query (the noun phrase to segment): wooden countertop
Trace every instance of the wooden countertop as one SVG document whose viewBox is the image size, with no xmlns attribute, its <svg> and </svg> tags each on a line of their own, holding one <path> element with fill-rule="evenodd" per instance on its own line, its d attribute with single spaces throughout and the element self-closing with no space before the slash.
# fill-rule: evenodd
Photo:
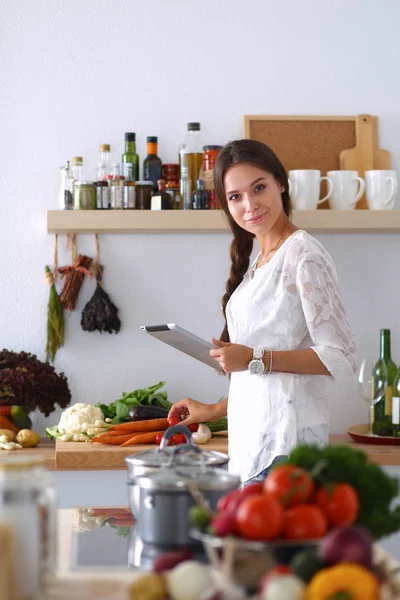
<svg viewBox="0 0 400 600">
<path fill-rule="evenodd" d="M 121 447 L 96 443 L 68 442 L 63 442 L 60 440 L 56 440 L 56 469 L 103 470 L 126 469 L 125 457 L 130 455 L 149 450 L 153 450 L 157 447 L 153 444 L 137 445 L 123 448 Z M 201 446 L 203 450 L 212 450 L 227 453 L 228 443 L 227 433 L 224 435 L 221 433 L 211 439 L 208 443 Z"/>
<path fill-rule="evenodd" d="M 129 448 L 123 448 L 75 442 L 62 442 L 58 440 L 56 444 L 50 441 L 43 440 L 39 446 L 35 448 L 23 450 L 25 456 L 43 456 L 48 470 L 114 470 L 118 469 L 125 470 L 124 456 L 153 448 L 153 445 L 147 445 L 133 446 Z M 370 444 L 360 444 L 353 442 L 349 436 L 345 434 L 330 434 L 330 444 L 348 444 L 367 453 L 371 461 L 383 466 L 400 466 L 400 445 L 389 446 Z M 213 438 L 207 445 L 202 446 L 203 449 L 214 450 L 227 453 L 227 437 L 218 436 Z"/>
</svg>

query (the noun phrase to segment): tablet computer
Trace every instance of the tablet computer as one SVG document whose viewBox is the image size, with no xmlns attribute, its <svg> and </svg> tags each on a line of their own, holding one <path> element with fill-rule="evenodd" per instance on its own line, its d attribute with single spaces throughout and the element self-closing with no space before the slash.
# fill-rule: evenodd
<svg viewBox="0 0 400 600">
<path fill-rule="evenodd" d="M 139 328 L 156 338 L 213 368 L 218 370 L 218 364 L 215 359 L 209 355 L 209 351 L 217 346 L 195 335 L 173 323 L 167 324 L 148 326 L 142 326 Z"/>
</svg>

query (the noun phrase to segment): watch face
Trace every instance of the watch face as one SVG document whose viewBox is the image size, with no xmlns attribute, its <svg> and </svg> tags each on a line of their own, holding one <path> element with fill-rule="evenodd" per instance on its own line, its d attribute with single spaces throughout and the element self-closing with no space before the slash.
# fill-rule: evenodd
<svg viewBox="0 0 400 600">
<path fill-rule="evenodd" d="M 252 360 L 249 365 L 249 369 L 252 374 L 256 374 L 259 375 L 263 373 L 265 368 L 263 361 L 259 360 Z"/>
</svg>

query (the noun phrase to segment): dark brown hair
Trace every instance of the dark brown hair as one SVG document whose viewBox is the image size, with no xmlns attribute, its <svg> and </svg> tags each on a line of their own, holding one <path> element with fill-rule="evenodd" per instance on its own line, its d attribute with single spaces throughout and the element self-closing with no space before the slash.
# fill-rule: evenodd
<svg viewBox="0 0 400 600">
<path fill-rule="evenodd" d="M 235 164 L 246 163 L 258 167 L 271 174 L 281 183 L 285 190 L 281 194 L 284 213 L 290 218 L 291 206 L 288 189 L 288 178 L 284 167 L 274 152 L 266 145 L 255 140 L 243 139 L 228 143 L 221 151 L 218 156 L 214 168 L 214 177 L 216 194 L 234 237 L 231 243 L 230 249 L 231 265 L 229 277 L 226 283 L 226 290 L 222 300 L 222 308 L 225 321 L 225 325 L 220 337 L 221 341 L 230 342 L 226 319 L 226 306 L 232 294 L 240 284 L 249 266 L 249 261 L 253 246 L 254 234 L 248 232 L 238 225 L 230 214 L 224 188 L 224 178 L 229 168 Z"/>
</svg>

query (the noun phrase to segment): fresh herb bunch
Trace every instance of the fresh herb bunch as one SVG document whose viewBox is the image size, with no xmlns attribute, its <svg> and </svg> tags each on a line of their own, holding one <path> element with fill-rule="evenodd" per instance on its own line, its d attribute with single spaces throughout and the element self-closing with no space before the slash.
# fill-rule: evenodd
<svg viewBox="0 0 400 600">
<path fill-rule="evenodd" d="M 62 373 L 57 375 L 53 366 L 40 360 L 33 354 L 25 352 L 15 352 L 4 349 L 0 353 L 0 405 L 19 405 L 29 411 L 38 409 L 47 417 L 56 409 L 56 404 L 63 408 L 67 407 L 72 399 L 66 376 Z"/>
<path fill-rule="evenodd" d="M 347 446 L 339 446 L 329 445 L 321 449 L 315 445 L 299 445 L 289 454 L 288 463 L 296 465 L 310 471 L 316 468 L 318 474 L 315 479 L 317 485 L 332 482 L 343 482 L 348 483 L 354 487 L 358 494 L 360 503 L 360 511 L 357 523 L 366 526 L 376 539 L 389 535 L 400 530 L 400 505 L 395 506 L 391 505 L 399 493 L 399 481 L 394 477 L 389 476 L 381 467 L 369 461 L 365 453 Z"/>
<path fill-rule="evenodd" d="M 150 387 L 135 390 L 129 393 L 123 393 L 121 398 L 110 404 L 96 404 L 103 412 L 104 418 L 108 418 L 112 419 L 112 424 L 119 424 L 130 420 L 129 415 L 129 411 L 132 407 L 143 406 L 157 406 L 169 410 L 172 405 L 168 400 L 166 391 L 158 392 L 161 387 L 165 386 L 166 382 L 162 381 Z"/>
</svg>

